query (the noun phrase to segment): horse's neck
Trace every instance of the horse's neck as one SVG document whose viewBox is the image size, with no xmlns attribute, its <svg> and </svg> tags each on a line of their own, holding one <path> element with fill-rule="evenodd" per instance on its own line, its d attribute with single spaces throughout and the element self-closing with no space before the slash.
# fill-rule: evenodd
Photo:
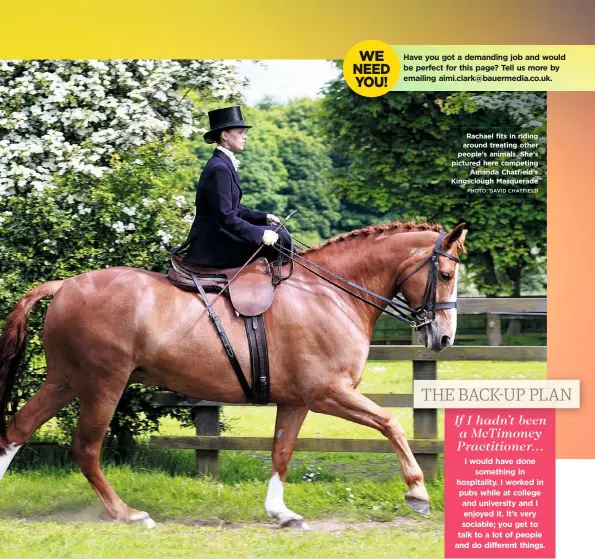
<svg viewBox="0 0 595 559">
<path fill-rule="evenodd" d="M 366 238 L 356 238 L 332 244 L 313 252 L 308 258 L 344 278 L 386 298 L 392 298 L 396 293 L 396 272 L 400 265 L 410 256 L 410 250 L 395 235 L 376 235 Z M 381 312 L 377 309 L 344 292 L 337 290 L 338 295 L 349 305 L 354 307 L 359 315 L 363 317 L 367 328 L 370 333 Z M 344 286 L 382 307 L 387 306 L 383 302 L 347 286 Z M 332 278 L 328 278 L 340 284 L 341 282 Z"/>
</svg>

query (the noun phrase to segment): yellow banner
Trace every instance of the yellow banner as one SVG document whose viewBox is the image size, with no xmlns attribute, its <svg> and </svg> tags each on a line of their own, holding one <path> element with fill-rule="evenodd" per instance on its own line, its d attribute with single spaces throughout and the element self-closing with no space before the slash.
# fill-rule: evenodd
<svg viewBox="0 0 595 559">
<path fill-rule="evenodd" d="M 569 45 L 521 46 L 510 45 L 492 46 L 403 46 L 393 46 L 401 66 L 400 77 L 393 90 L 416 91 L 586 91 L 595 90 L 595 45 Z"/>
</svg>

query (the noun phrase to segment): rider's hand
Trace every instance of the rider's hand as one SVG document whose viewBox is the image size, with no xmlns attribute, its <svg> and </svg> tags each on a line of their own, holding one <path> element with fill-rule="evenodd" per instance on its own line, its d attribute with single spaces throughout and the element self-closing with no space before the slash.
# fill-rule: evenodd
<svg viewBox="0 0 595 559">
<path fill-rule="evenodd" d="M 281 220 L 276 216 L 273 214 L 267 214 L 267 225 L 272 226 L 270 225 L 274 225 L 276 226 L 281 224 Z"/>
<path fill-rule="evenodd" d="M 263 239 L 262 240 L 263 244 L 270 246 L 277 242 L 279 236 L 276 232 L 269 230 L 265 230 L 263 235 Z"/>
</svg>

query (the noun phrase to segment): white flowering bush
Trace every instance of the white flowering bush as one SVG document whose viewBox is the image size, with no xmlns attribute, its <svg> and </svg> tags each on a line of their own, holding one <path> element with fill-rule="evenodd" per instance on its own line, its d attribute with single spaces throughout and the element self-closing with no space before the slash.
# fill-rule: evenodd
<svg viewBox="0 0 595 559">
<path fill-rule="evenodd" d="M 0 213 L 2 220 L 0 227 L 6 234 L 0 243 L 0 266 L 4 277 L 17 273 L 19 292 L 30 282 L 46 281 L 58 277 L 62 278 L 91 269 L 116 265 L 126 265 L 163 271 L 167 263 L 167 250 L 187 233 L 188 225 L 184 217 L 192 214 L 192 205 L 186 201 L 180 209 L 169 192 L 177 187 L 169 179 L 177 176 L 182 181 L 186 180 L 181 169 L 157 159 L 135 171 L 125 165 L 112 171 L 109 177 L 98 181 L 88 177 L 67 175 L 60 182 L 60 187 L 30 196 L 11 197 L 10 209 Z M 7 307 L 15 303 L 14 294 L 5 292 Z M 168 180 L 156 180 L 155 176 L 168 173 Z"/>
<path fill-rule="evenodd" d="M 111 266 L 129 266 L 164 272 L 168 269 L 168 249 L 185 240 L 193 214 L 193 199 L 185 199 L 189 186 L 198 171 L 195 159 L 190 157 L 185 138 L 207 126 L 196 99 L 228 99 L 239 84 L 231 67 L 222 62 L 194 61 L 140 61 L 0 61 L 0 325 L 21 296 L 37 284 Z M 163 411 L 150 405 L 150 388 L 134 386 L 127 391 L 111 425 L 115 436 L 154 428 Z M 44 307 L 30 318 L 29 339 L 16 405 L 28 400 L 45 377 L 40 329 L 45 311 Z M 71 408 L 62 414 L 61 425 L 71 428 L 76 409 Z"/>
<path fill-rule="evenodd" d="M 234 68 L 223 61 L 122 60 L 118 61 L 0 61 L 0 196 L 27 193 L 33 189 L 39 191 L 57 186 L 57 177 L 72 173 L 83 174 L 98 178 L 111 171 L 111 160 L 113 156 L 174 134 L 187 138 L 204 127 L 203 115 L 188 92 L 194 91 L 225 100 L 233 95 L 239 82 L 234 75 Z"/>
</svg>

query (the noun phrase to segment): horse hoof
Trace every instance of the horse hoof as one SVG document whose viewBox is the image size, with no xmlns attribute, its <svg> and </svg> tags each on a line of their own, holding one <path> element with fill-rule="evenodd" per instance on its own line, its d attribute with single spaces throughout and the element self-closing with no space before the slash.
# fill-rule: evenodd
<svg viewBox="0 0 595 559">
<path fill-rule="evenodd" d="M 289 528 L 295 530 L 299 530 L 306 531 L 310 530 L 308 525 L 303 518 L 291 518 L 286 521 L 281 523 L 281 528 Z"/>
<path fill-rule="evenodd" d="M 148 529 L 153 529 L 156 525 L 155 521 L 150 517 L 148 513 L 144 512 L 137 512 L 124 520 L 124 522 L 132 524 L 138 524 L 144 526 Z"/>
<path fill-rule="evenodd" d="M 409 506 L 416 512 L 424 516 L 429 516 L 430 510 L 429 502 L 421 500 L 414 497 L 410 497 L 406 496 L 406 501 Z"/>
<path fill-rule="evenodd" d="M 140 523 L 144 525 L 147 529 L 153 529 L 156 525 L 155 521 L 150 517 L 146 517 L 148 518 L 143 519 Z"/>
</svg>

